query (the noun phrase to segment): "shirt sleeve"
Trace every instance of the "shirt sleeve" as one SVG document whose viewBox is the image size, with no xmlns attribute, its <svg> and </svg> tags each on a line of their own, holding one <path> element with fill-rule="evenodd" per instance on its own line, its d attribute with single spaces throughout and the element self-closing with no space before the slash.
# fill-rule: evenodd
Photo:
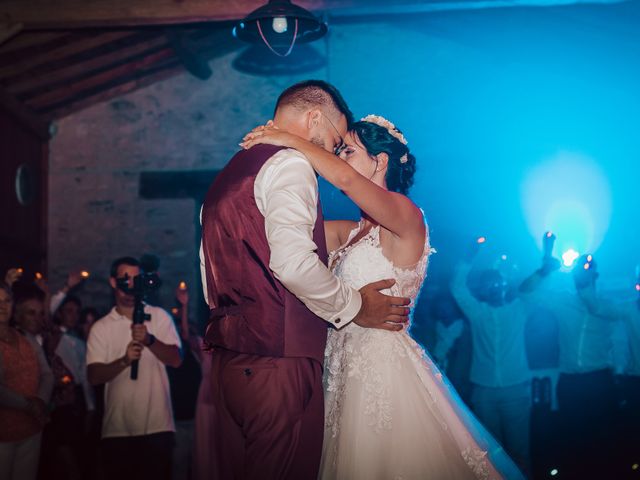
<svg viewBox="0 0 640 480">
<path fill-rule="evenodd" d="M 472 321 L 473 313 L 479 310 L 483 306 L 470 291 L 467 285 L 467 278 L 471 270 L 471 265 L 466 263 L 459 263 L 455 268 L 452 280 L 451 281 L 451 293 L 461 309 L 470 321 Z"/>
<path fill-rule="evenodd" d="M 203 291 L 203 296 L 208 306 L 213 307 L 209 303 L 207 284 L 206 274 L 206 270 L 204 256 L 203 245 L 202 238 L 200 242 L 199 252 L 200 268 L 201 280 Z M 202 218 L 203 206 L 202 204 L 200 211 L 199 217 L 200 221 L 200 225 L 202 226 Z"/>
<path fill-rule="evenodd" d="M 87 374 L 87 370 L 85 365 L 86 351 L 86 346 L 84 342 L 77 340 L 75 352 L 77 360 L 79 380 L 82 386 L 87 410 L 92 411 L 96 409 L 94 394 L 92 387 L 88 381 Z"/>
<path fill-rule="evenodd" d="M 156 307 L 152 313 L 157 318 L 154 318 L 154 329 L 151 333 L 160 341 L 168 345 L 174 345 L 181 348 L 181 342 L 174 323 L 169 313 L 162 309 Z"/>
<path fill-rule="evenodd" d="M 256 178 L 254 189 L 257 206 L 265 218 L 266 236 L 271 250 L 270 267 L 276 277 L 280 281 L 315 314 L 338 327 L 342 327 L 351 321 L 359 311 L 362 303 L 360 293 L 355 289 L 349 287 L 331 273 L 321 261 L 316 253 L 317 247 L 313 240 L 313 230 L 317 217 L 318 185 L 314 170 L 306 158 L 295 150 L 288 149 L 279 151 L 265 163 Z"/>
<path fill-rule="evenodd" d="M 39 379 L 37 396 L 47 404 L 50 400 L 54 385 L 54 379 L 52 371 L 46 359 L 43 348 L 35 341 L 30 341 L 35 350 L 37 358 L 39 370 Z"/>
<path fill-rule="evenodd" d="M 51 296 L 50 303 L 50 313 L 53 314 L 55 313 L 65 299 L 67 294 L 62 290 L 61 290 Z"/>
<path fill-rule="evenodd" d="M 95 363 L 108 363 L 111 361 L 107 358 L 108 350 L 107 340 L 101 324 L 97 321 L 92 327 L 89 334 L 87 345 L 86 364 L 89 365 Z"/>
</svg>

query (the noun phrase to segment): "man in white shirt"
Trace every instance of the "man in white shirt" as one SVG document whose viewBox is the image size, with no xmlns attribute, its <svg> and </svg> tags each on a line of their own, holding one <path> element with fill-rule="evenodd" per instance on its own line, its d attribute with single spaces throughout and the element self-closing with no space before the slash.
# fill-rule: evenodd
<svg viewBox="0 0 640 480">
<path fill-rule="evenodd" d="M 640 438 L 638 434 L 640 430 L 640 291 L 640 277 L 635 286 L 638 297 L 616 303 L 606 302 L 598 308 L 596 313 L 607 321 L 616 320 L 620 322 L 619 339 L 619 363 L 615 366 L 620 369 L 615 373 L 621 374 L 616 378 L 620 386 L 623 400 L 619 414 L 619 439 L 616 458 L 616 464 L 620 470 L 618 475 L 623 476 L 628 474 L 629 467 L 636 463 L 640 449 Z"/>
<path fill-rule="evenodd" d="M 559 366 L 560 374 L 557 386 L 558 406 L 565 438 L 563 469 L 567 475 L 582 478 L 592 475 L 596 478 L 606 478 L 611 463 L 616 403 L 615 388 L 611 366 L 612 358 L 611 324 L 616 317 L 608 301 L 599 297 L 596 292 L 597 266 L 591 255 L 584 255 L 577 260 L 570 276 L 562 273 L 556 273 L 555 284 L 538 289 L 535 297 L 558 317 L 559 353 Z M 551 272 L 541 269 L 523 282 L 523 290 L 528 291 L 538 288 Z M 573 283 L 572 290 L 567 286 L 562 285 L 563 281 Z"/>
<path fill-rule="evenodd" d="M 338 329 L 354 320 L 359 326 L 399 331 L 406 320 L 408 300 L 384 296 L 377 291 L 391 285 L 393 281 L 383 281 L 363 287 L 360 291 L 349 288 L 331 273 L 326 266 L 327 252 L 316 175 L 307 159 L 298 151 L 265 145 L 259 145 L 235 155 L 216 179 L 208 193 L 202 211 L 203 236 L 202 255 L 204 295 L 212 311 L 205 340 L 214 348 L 211 384 L 215 407 L 215 422 L 208 427 L 215 430 L 212 453 L 217 458 L 210 478 L 265 478 L 316 479 L 322 450 L 323 422 L 322 364 L 328 322 Z M 289 87 L 278 99 L 274 119 L 276 125 L 313 142 L 329 151 L 339 152 L 352 115 L 338 91 L 326 82 L 312 80 Z"/>
<path fill-rule="evenodd" d="M 133 285 L 133 278 L 140 274 L 140 263 L 132 257 L 123 257 L 112 263 L 110 283 L 114 291 L 116 305 L 107 315 L 95 323 L 90 332 L 87 347 L 87 365 L 89 382 L 93 385 L 105 384 L 104 403 L 104 415 L 102 428 L 103 450 L 107 477 L 115 479 L 170 478 L 174 426 L 168 379 L 165 366 L 178 367 L 181 363 L 181 343 L 173 322 L 168 313 L 157 307 L 145 305 L 145 312 L 152 317 L 143 324 L 133 324 L 134 297 L 118 288 L 118 280 L 128 278 L 130 289 Z M 134 360 L 139 360 L 138 379 L 130 379 L 131 365 Z"/>
<path fill-rule="evenodd" d="M 497 269 L 484 270 L 479 276 L 477 291 L 472 293 L 467 284 L 472 265 L 469 260 L 476 255 L 479 243 L 475 243 L 468 260 L 457 265 L 451 282 L 451 293 L 469 321 L 472 338 L 472 357 L 470 380 L 472 384 L 471 403 L 474 411 L 483 424 L 496 438 L 524 472 L 531 472 L 530 451 L 531 374 L 526 356 L 524 331 L 529 309 L 520 297 L 509 291 L 509 284 Z"/>
</svg>

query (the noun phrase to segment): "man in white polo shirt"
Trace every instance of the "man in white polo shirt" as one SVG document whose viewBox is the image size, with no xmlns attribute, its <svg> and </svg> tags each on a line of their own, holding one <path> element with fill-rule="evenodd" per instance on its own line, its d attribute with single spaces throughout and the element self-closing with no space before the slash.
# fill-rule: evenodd
<svg viewBox="0 0 640 480">
<path fill-rule="evenodd" d="M 118 279 L 129 278 L 129 286 L 133 287 L 133 278 L 141 273 L 139 262 L 132 257 L 124 257 L 114 261 L 111 268 L 110 283 L 114 291 L 116 305 L 108 314 L 93 325 L 88 339 L 87 350 L 88 380 L 93 385 L 105 384 L 102 432 L 104 460 L 107 477 L 119 480 L 144 478 L 169 479 L 171 472 L 171 456 L 175 430 L 174 426 L 168 379 L 165 366 L 178 367 L 181 363 L 180 340 L 172 320 L 167 312 L 157 307 L 145 305 L 145 313 L 150 314 L 150 320 L 138 325 L 133 324 L 134 297 L 118 288 Z M 130 379 L 131 363 L 139 359 L 138 379 Z"/>
</svg>

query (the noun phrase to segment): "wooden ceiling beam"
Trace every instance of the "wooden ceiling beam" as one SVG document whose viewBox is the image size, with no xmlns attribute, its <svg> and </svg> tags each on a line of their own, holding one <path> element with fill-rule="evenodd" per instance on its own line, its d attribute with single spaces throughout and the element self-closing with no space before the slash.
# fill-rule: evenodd
<svg viewBox="0 0 640 480">
<path fill-rule="evenodd" d="M 6 88 L 11 95 L 18 96 L 35 90 L 70 82 L 90 72 L 113 65 L 123 63 L 159 47 L 168 46 L 168 40 L 161 34 L 157 37 L 141 42 L 132 44 L 105 54 L 93 56 L 84 61 L 75 62 L 67 65 L 59 63 L 58 68 L 43 66 L 42 75 L 33 68 L 19 76 L 6 79 Z"/>
<path fill-rule="evenodd" d="M 53 120 L 64 117 L 99 103 L 107 101 L 160 81 L 165 80 L 185 71 L 179 60 L 176 58 L 163 65 L 156 66 L 146 71 L 137 72 L 135 78 L 121 78 L 107 85 L 103 85 L 90 92 L 84 92 L 76 97 L 68 99 L 56 105 L 50 105 L 42 109 L 37 112 L 42 116 L 48 119 Z"/>
<path fill-rule="evenodd" d="M 48 141 L 50 136 L 49 127 L 49 123 L 30 109 L 26 107 L 4 91 L 5 90 L 0 89 L 0 109 L 1 109 L 7 112 L 14 118 L 33 132 L 44 141 Z"/>
<path fill-rule="evenodd" d="M 252 11 L 266 4 L 268 0 L 81 0 L 0 0 L 0 14 L 8 15 L 14 22 L 23 22 L 26 29 L 37 29 L 129 26 L 162 25 L 237 20 L 242 18 Z M 366 11 L 368 7 L 382 8 L 391 4 L 386 0 L 295 0 L 295 4 L 312 11 L 318 11 L 360 8 Z M 395 0 L 392 6 L 425 4 L 425 0 Z"/>
<path fill-rule="evenodd" d="M 43 45 L 49 42 L 66 35 L 66 32 L 57 31 L 47 32 L 36 32 L 28 31 L 26 32 L 22 31 L 20 35 L 14 37 L 1 46 L 0 50 L 3 54 L 12 51 L 35 45 Z"/>
<path fill-rule="evenodd" d="M 39 69 L 40 65 L 50 65 L 69 57 L 89 51 L 95 48 L 134 36 L 137 33 L 130 31 L 114 31 L 110 32 L 95 32 L 88 34 L 72 34 L 50 43 L 38 46 L 27 47 L 29 51 L 20 50 L 8 53 L 0 56 L 0 80 L 27 72 Z"/>
<path fill-rule="evenodd" d="M 0 23 L 0 45 L 8 41 L 16 35 L 23 29 L 24 25 L 21 23 L 10 23 Z"/>
<path fill-rule="evenodd" d="M 184 1 L 174 0 L 59 0 L 55 2 L 48 0 L 0 0 L 0 14 L 5 13 L 15 22 L 23 22 L 26 29 L 36 29 L 102 27 L 152 25 L 205 22 L 243 18 L 248 13 L 267 2 L 259 0 L 188 0 Z"/>
<path fill-rule="evenodd" d="M 5 15 L 16 23 L 23 23 L 26 29 L 68 29 L 72 28 L 159 25 L 210 22 L 241 19 L 254 10 L 266 4 L 266 0 L 64 0 L 0 0 L 0 16 Z M 621 3 L 629 0 L 406 0 L 322 0 L 294 0 L 297 5 L 315 12 L 330 11 L 332 16 L 348 16 L 410 14 L 450 10 L 529 6 L 548 6 L 587 3 L 601 4 L 606 3 Z"/>
<path fill-rule="evenodd" d="M 135 72 L 144 70 L 152 67 L 160 62 L 175 58 L 175 53 L 173 49 L 169 47 L 160 49 L 141 58 L 120 64 L 120 65 L 95 72 L 90 72 L 82 78 L 71 81 L 63 85 L 58 86 L 48 91 L 29 93 L 18 98 L 36 111 L 47 109 L 49 105 L 61 103 L 68 99 L 82 95 L 84 91 L 89 91 L 116 80 L 120 77 L 124 77 L 135 74 Z"/>
</svg>

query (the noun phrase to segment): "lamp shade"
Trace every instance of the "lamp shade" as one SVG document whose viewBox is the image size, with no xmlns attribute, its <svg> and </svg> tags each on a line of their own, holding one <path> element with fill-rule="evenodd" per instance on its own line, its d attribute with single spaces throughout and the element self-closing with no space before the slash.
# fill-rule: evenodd
<svg viewBox="0 0 640 480">
<path fill-rule="evenodd" d="M 306 43 L 319 39 L 327 33 L 327 25 L 306 9 L 293 4 L 290 0 L 270 0 L 267 4 L 253 11 L 235 26 L 233 32 L 237 38 L 250 43 L 265 43 L 270 47 L 291 48 L 296 43 Z"/>
</svg>

